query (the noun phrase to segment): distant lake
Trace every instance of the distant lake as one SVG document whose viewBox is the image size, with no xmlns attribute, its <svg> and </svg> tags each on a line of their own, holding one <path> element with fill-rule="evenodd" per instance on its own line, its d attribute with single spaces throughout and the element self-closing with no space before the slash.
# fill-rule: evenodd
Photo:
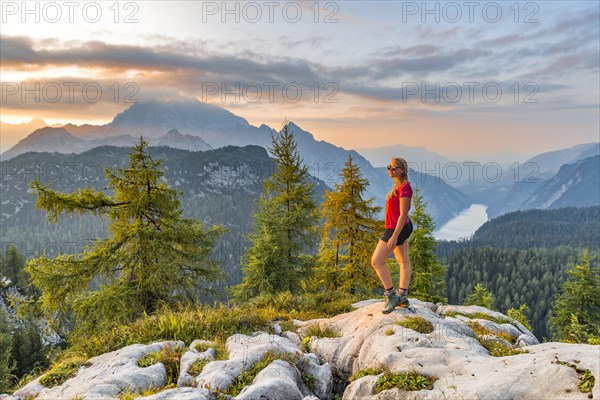
<svg viewBox="0 0 600 400">
<path fill-rule="evenodd" d="M 488 220 L 486 212 L 487 206 L 483 204 L 472 204 L 469 208 L 462 210 L 459 214 L 433 233 L 436 239 L 455 240 L 462 238 L 468 238 L 482 225 Z"/>
</svg>

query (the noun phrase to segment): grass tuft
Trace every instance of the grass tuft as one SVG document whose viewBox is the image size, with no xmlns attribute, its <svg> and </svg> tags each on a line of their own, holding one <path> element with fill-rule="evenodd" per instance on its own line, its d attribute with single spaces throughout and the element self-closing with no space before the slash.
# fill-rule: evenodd
<svg viewBox="0 0 600 400">
<path fill-rule="evenodd" d="M 182 355 L 187 349 L 175 346 L 167 345 L 160 351 L 147 354 L 138 360 L 138 366 L 145 368 L 160 362 L 165 366 L 167 375 L 167 385 L 175 384 L 178 379 L 180 371 L 180 360 Z"/>
<path fill-rule="evenodd" d="M 427 334 L 433 332 L 434 328 L 430 322 L 424 318 L 420 316 L 408 316 L 401 320 L 394 323 L 398 325 L 415 331 L 423 334 Z"/>
<path fill-rule="evenodd" d="M 335 338 L 342 337 L 338 329 L 331 325 L 317 324 L 311 324 L 305 328 L 303 332 L 305 337 L 329 338 Z"/>
<path fill-rule="evenodd" d="M 396 388 L 409 391 L 430 390 L 433 388 L 433 383 L 438 379 L 421 374 L 416 371 L 410 371 L 408 372 L 401 372 L 395 373 L 387 372 L 377 380 L 376 387 L 376 393 L 379 393 L 385 390 Z"/>
<path fill-rule="evenodd" d="M 87 365 L 87 359 L 80 357 L 70 357 L 52 366 L 48 372 L 38 381 L 43 385 L 48 388 L 60 385 L 75 375 L 81 366 Z"/>
<path fill-rule="evenodd" d="M 497 341 L 491 340 L 479 339 L 479 341 L 483 347 L 484 347 L 489 351 L 491 356 L 498 357 L 510 356 L 514 355 L 528 353 L 528 351 L 509 347 L 502 343 Z"/>
<path fill-rule="evenodd" d="M 368 368 L 361 370 L 354 374 L 349 377 L 348 382 L 352 382 L 366 376 L 375 376 L 385 372 L 382 368 L 376 367 L 374 368 Z"/>
<path fill-rule="evenodd" d="M 514 355 L 528 353 L 528 351 L 514 348 L 506 345 L 506 344 L 494 340 L 482 339 L 481 336 L 488 335 L 493 335 L 502 339 L 503 339 L 512 344 L 516 343 L 516 338 L 504 332 L 492 332 L 476 321 L 470 321 L 466 324 L 477 334 L 477 338 L 481 345 L 489 351 L 490 355 L 497 357 L 511 356 Z"/>
<path fill-rule="evenodd" d="M 505 340 L 510 343 L 513 344 L 516 342 L 517 338 L 511 335 L 504 332 L 494 332 L 488 329 L 479 323 L 475 321 L 470 321 L 466 324 L 476 333 L 478 337 L 486 335 L 494 335 Z"/>
</svg>

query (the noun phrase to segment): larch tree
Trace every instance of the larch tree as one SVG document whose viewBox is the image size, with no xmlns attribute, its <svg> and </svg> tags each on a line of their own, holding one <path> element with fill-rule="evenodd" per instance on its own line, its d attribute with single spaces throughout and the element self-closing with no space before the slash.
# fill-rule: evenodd
<svg viewBox="0 0 600 400">
<path fill-rule="evenodd" d="M 319 272 L 317 276 L 317 286 L 329 290 L 342 290 L 350 293 L 354 293 L 361 288 L 368 290 L 378 287 L 379 282 L 370 264 L 371 255 L 378 239 L 375 233 L 379 226 L 375 216 L 382 208 L 372 205 L 374 198 L 364 199 L 364 193 L 369 185 L 368 180 L 362 177 L 359 166 L 353 162 L 350 154 L 340 173 L 341 183 L 335 184 L 334 191 L 327 191 L 320 211 L 324 222 L 319 250 Z"/>
<path fill-rule="evenodd" d="M 102 328 L 106 329 L 154 312 L 161 307 L 197 301 L 201 288 L 207 288 L 219 272 L 218 263 L 210 258 L 214 245 L 224 229 L 214 226 L 208 230 L 197 220 L 184 218 L 179 199 L 181 193 L 169 187 L 164 179 L 160 161 L 153 160 L 147 149 L 148 142 L 141 138 L 129 154 L 129 162 L 124 168 L 105 169 L 109 187 L 115 194 L 110 196 L 101 191 L 86 187 L 70 194 L 55 192 L 35 179 L 30 185 L 37 197 L 36 207 L 45 210 L 49 221 L 56 221 L 62 214 L 89 213 L 109 217 L 108 239 L 98 239 L 79 254 L 62 254 L 51 260 L 43 255 L 28 262 L 26 268 L 34 285 L 41 293 L 37 303 L 43 315 L 56 327 L 65 327 L 81 334 Z"/>
<path fill-rule="evenodd" d="M 242 262 L 244 275 L 243 282 L 233 288 L 234 298 L 238 301 L 243 301 L 257 296 L 285 292 L 299 293 L 302 288 L 302 282 L 312 271 L 314 260 L 309 254 L 314 248 L 317 222 L 317 207 L 314 195 L 314 183 L 310 181 L 308 170 L 299 155 L 293 133 L 289 128 L 289 124 L 285 123 L 282 131 L 272 136 L 272 145 L 268 150 L 275 161 L 273 175 L 263 183 L 263 192 L 258 201 L 254 219 L 254 230 L 249 236 L 250 245 L 245 254 Z"/>
</svg>

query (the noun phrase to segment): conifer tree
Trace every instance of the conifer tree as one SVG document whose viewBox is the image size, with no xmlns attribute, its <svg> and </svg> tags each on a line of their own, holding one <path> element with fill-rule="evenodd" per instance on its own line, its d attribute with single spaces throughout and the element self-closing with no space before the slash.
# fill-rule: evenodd
<svg viewBox="0 0 600 400">
<path fill-rule="evenodd" d="M 11 338 L 12 334 L 12 327 L 7 313 L 1 305 L 0 308 L 0 393 L 6 393 L 13 383 L 13 377 L 12 372 L 14 368 L 14 362 L 11 362 L 10 358 L 11 354 L 12 342 Z"/>
<path fill-rule="evenodd" d="M 340 173 L 341 183 L 335 185 L 334 190 L 326 192 L 321 214 L 324 220 L 322 235 L 319 251 L 319 260 L 320 270 L 318 276 L 318 285 L 329 290 L 334 290 L 338 289 L 353 293 L 359 288 L 369 289 L 378 286 L 379 282 L 370 265 L 371 254 L 377 242 L 377 236 L 373 233 L 378 227 L 378 222 L 373 216 L 382 209 L 377 206 L 372 206 L 373 198 L 366 200 L 362 197 L 368 185 L 368 180 L 362 177 L 359 167 L 349 154 L 348 159 Z"/>
<path fill-rule="evenodd" d="M 263 184 L 263 193 L 259 199 L 254 217 L 254 230 L 249 236 L 250 246 L 247 250 L 242 261 L 244 276 L 242 283 L 233 288 L 234 298 L 239 301 L 245 300 L 256 296 L 287 291 L 294 293 L 300 292 L 303 279 L 311 273 L 313 260 L 308 254 L 313 248 L 315 241 L 317 210 L 313 192 L 315 184 L 309 181 L 308 169 L 301 160 L 293 134 L 289 128 L 289 124 L 285 123 L 281 132 L 273 136 L 269 152 L 275 160 L 274 171 L 270 179 L 266 179 Z"/>
<path fill-rule="evenodd" d="M 25 265 L 26 260 L 24 255 L 20 253 L 16 245 L 12 244 L 7 247 L 5 256 L 2 258 L 1 263 L 0 273 L 11 281 L 10 285 L 13 285 L 22 291 L 27 285 L 27 275 L 23 269 Z"/>
<path fill-rule="evenodd" d="M 493 310 L 494 308 L 494 300 L 493 296 L 483 284 L 477 283 L 472 293 L 468 295 L 465 300 L 464 305 L 476 305 L 484 307 Z"/>
<path fill-rule="evenodd" d="M 566 271 L 568 277 L 554 301 L 548 323 L 549 327 L 555 341 L 586 342 L 591 337 L 600 337 L 600 267 L 591 265 L 591 257 L 586 249 L 578 262 Z"/>
<path fill-rule="evenodd" d="M 412 201 L 413 212 L 409 215 L 413 224 L 413 231 L 409 239 L 409 254 L 412 270 L 412 274 L 410 287 L 412 296 L 424 301 L 439 302 L 447 302 L 446 293 L 446 286 L 445 275 L 447 268 L 437 261 L 435 252 L 436 242 L 433 233 L 435 226 L 431 216 L 426 211 L 427 203 L 423 198 L 418 187 L 415 187 L 413 194 Z"/>
<path fill-rule="evenodd" d="M 92 213 L 109 217 L 108 239 L 98 239 L 79 254 L 60 255 L 53 259 L 42 256 L 29 261 L 26 268 L 35 286 L 41 293 L 38 303 L 43 314 L 56 327 L 69 328 L 71 323 L 79 334 L 99 328 L 106 328 L 130 321 L 140 316 L 153 313 L 161 306 L 198 300 L 199 287 L 208 285 L 218 272 L 217 263 L 209 258 L 215 242 L 223 230 L 217 226 L 207 231 L 199 221 L 184 218 L 178 197 L 180 193 L 170 188 L 163 178 L 160 160 L 154 161 L 147 150 L 147 142 L 140 136 L 140 141 L 129 154 L 129 163 L 123 168 L 105 169 L 109 188 L 115 191 L 113 197 L 88 187 L 69 194 L 56 192 L 43 185 L 36 179 L 29 185 L 38 196 L 36 207 L 46 210 L 49 221 L 55 221 L 64 213 Z"/>
</svg>

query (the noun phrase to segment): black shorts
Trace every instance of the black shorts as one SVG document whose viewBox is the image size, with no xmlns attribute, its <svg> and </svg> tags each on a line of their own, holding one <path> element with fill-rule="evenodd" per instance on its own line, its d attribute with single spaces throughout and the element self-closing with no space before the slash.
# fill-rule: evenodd
<svg viewBox="0 0 600 400">
<path fill-rule="evenodd" d="M 405 224 L 398 237 L 396 245 L 398 246 L 403 244 L 413 231 L 413 225 L 409 218 L 408 224 Z M 386 229 L 380 239 L 387 243 L 391 237 L 395 229 Z"/>
</svg>

